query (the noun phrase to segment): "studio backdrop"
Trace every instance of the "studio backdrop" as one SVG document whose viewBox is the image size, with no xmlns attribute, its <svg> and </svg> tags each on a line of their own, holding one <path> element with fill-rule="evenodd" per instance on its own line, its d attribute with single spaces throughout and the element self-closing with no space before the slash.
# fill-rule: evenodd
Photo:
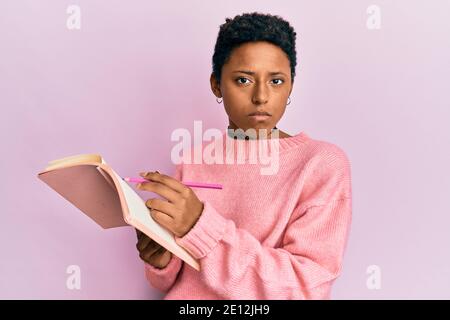
<svg viewBox="0 0 450 320">
<path fill-rule="evenodd" d="M 172 132 L 183 127 L 193 133 L 195 121 L 201 121 L 203 131 L 212 128 L 226 130 L 229 122 L 222 104 L 218 104 L 210 86 L 214 45 L 220 26 L 226 19 L 245 12 L 258 12 L 278 15 L 289 21 L 297 32 L 297 67 L 291 102 L 278 126 L 291 135 L 303 131 L 313 138 L 338 145 L 348 156 L 352 168 L 353 219 L 342 271 L 333 288 L 332 299 L 413 299 L 450 298 L 450 201 L 450 100 L 448 95 L 450 70 L 450 2 L 445 0 L 423 1 L 390 0 L 364 1 L 131 1 L 82 0 L 60 1 L 5 0 L 0 2 L 0 133 L 1 139 L 0 299 L 158 299 L 163 295 L 146 281 L 142 262 L 136 249 L 136 234 L 132 228 L 102 229 L 38 179 L 37 174 L 52 160 L 76 154 L 99 153 L 119 172 L 129 177 L 145 170 L 173 174 L 176 166 L 171 162 Z M 77 272 L 79 283 L 71 287 L 70 279 Z"/>
</svg>

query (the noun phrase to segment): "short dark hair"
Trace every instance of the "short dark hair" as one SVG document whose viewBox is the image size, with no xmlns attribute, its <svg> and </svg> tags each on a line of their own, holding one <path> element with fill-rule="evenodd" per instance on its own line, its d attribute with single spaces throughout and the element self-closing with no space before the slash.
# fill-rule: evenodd
<svg viewBox="0 0 450 320">
<path fill-rule="evenodd" d="M 296 50 L 295 45 L 296 37 L 296 33 L 293 27 L 285 20 L 279 16 L 254 12 L 235 16 L 233 19 L 227 18 L 225 23 L 221 25 L 216 42 L 212 59 L 213 74 L 219 83 L 221 78 L 222 68 L 224 64 L 228 61 L 233 49 L 247 42 L 266 41 L 278 46 L 286 53 L 290 61 L 291 73 L 291 78 L 293 82 L 295 76 L 296 58 Z"/>
</svg>

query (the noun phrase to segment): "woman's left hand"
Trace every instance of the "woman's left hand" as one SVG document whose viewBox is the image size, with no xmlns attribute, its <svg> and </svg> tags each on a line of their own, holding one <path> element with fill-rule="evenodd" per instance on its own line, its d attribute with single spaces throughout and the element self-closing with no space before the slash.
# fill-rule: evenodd
<svg viewBox="0 0 450 320">
<path fill-rule="evenodd" d="M 154 220 L 177 236 L 182 238 L 193 227 L 202 214 L 204 205 L 198 198 L 192 189 L 172 177 L 156 172 L 146 172 L 139 175 L 150 181 L 139 183 L 136 187 L 141 190 L 150 191 L 156 193 L 169 201 L 156 198 L 151 198 L 146 201 L 146 206 L 150 209 L 150 213 Z"/>
</svg>

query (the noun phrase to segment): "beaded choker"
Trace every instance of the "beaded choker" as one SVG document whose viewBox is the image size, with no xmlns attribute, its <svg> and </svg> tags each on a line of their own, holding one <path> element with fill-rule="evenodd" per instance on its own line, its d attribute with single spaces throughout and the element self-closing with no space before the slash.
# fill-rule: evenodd
<svg viewBox="0 0 450 320">
<path fill-rule="evenodd" d="M 250 135 L 245 134 L 244 130 L 240 129 L 232 129 L 229 125 L 227 131 L 228 136 L 236 140 L 238 139 L 249 140 L 256 140 L 257 138 L 256 136 Z M 271 131 L 270 135 L 271 134 L 272 134 L 274 130 L 280 130 L 275 126 Z"/>
</svg>

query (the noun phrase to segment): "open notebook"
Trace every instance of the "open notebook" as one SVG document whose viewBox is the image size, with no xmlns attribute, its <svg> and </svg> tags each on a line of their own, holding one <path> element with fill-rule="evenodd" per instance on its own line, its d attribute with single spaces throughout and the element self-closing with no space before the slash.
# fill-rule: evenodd
<svg viewBox="0 0 450 320">
<path fill-rule="evenodd" d="M 152 217 L 144 201 L 104 160 L 99 154 L 81 154 L 51 161 L 43 171 L 37 174 L 39 178 L 63 197 L 74 205 L 104 229 L 112 228 L 130 225 L 141 231 L 184 261 L 196 270 L 200 270 L 199 262 L 187 251 L 176 242 L 174 234 L 157 223 Z"/>
</svg>

